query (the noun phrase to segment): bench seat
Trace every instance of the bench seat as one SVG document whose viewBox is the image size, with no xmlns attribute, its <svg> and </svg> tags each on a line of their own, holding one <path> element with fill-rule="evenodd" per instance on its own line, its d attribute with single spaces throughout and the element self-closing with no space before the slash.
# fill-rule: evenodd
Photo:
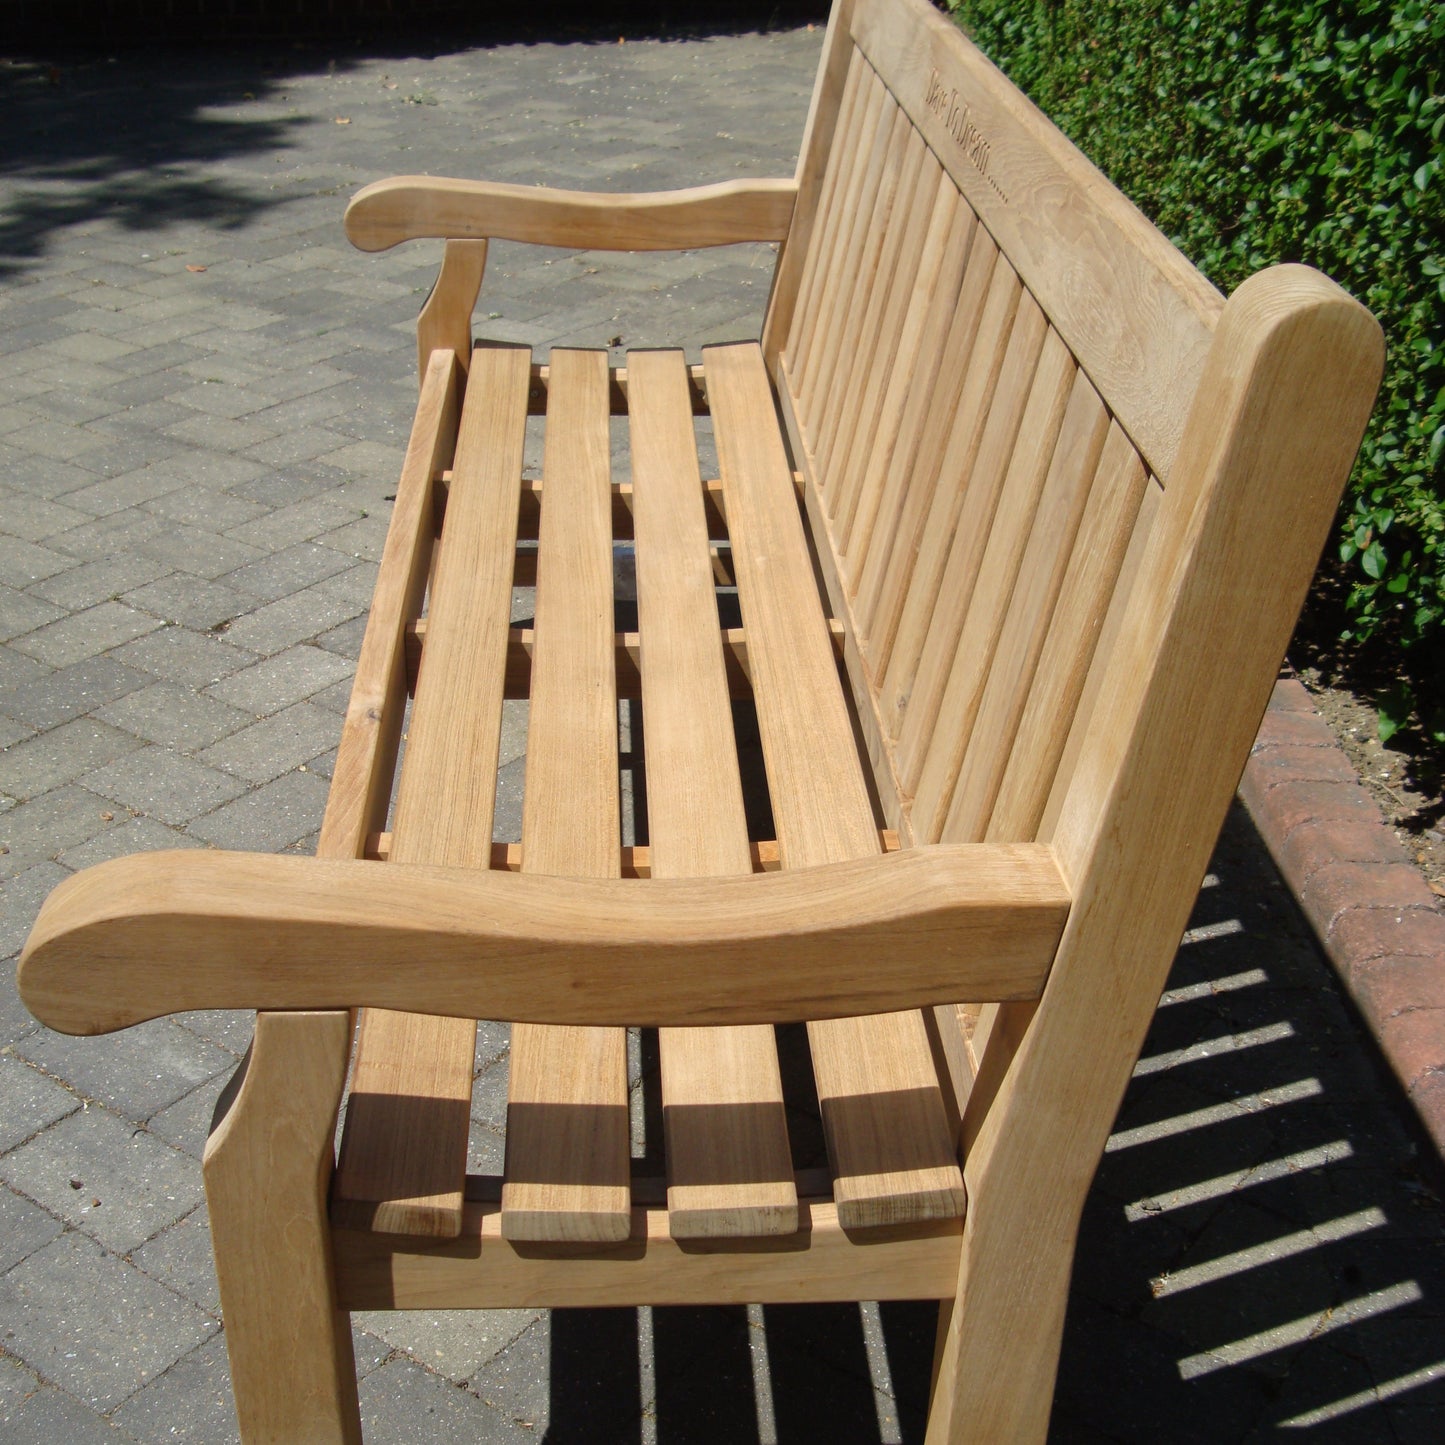
<svg viewBox="0 0 1445 1445">
<path fill-rule="evenodd" d="M 415 693 L 386 853 L 394 861 L 616 878 L 623 872 L 618 692 L 640 700 L 642 724 L 632 726 L 650 877 L 750 873 L 763 859 L 787 869 L 876 855 L 884 844 L 799 509 L 799 496 L 760 348 L 752 342 L 708 348 L 696 369 L 677 351 L 634 352 L 614 377 L 602 351 L 557 351 L 537 369 L 524 349 L 488 345 L 474 350 L 450 466 L 434 465 L 445 446 L 427 432 L 451 413 L 426 395 L 448 387 L 453 358 L 440 351 L 429 366 L 411 454 L 431 458 L 430 476 L 408 470 L 395 525 L 416 549 L 435 550 L 419 655 L 412 649 Z M 369 1010 L 363 1016 L 332 1207 L 336 1223 L 446 1238 L 462 1230 L 475 1029 L 469 1021 Z M 626 1041 L 622 1030 L 516 1025 L 512 1036 L 501 1234 L 517 1241 L 622 1240 L 632 1229 Z M 922 1015 L 916 1011 L 809 1025 L 808 1039 L 840 1226 L 844 1229 L 960 1217 L 964 1198 L 954 1139 Z M 798 1202 L 774 1029 L 758 1025 L 725 1029 L 662 1029 L 659 1038 L 669 1233 L 674 1237 L 794 1234 Z M 504 699 L 530 696 L 521 846 L 493 859 L 494 798 Z M 731 704 L 744 692 L 756 710 L 775 835 L 750 840 Z M 618 643 L 612 561 L 619 534 L 635 548 L 637 629 Z M 631 474 L 613 482 L 608 431 L 614 407 L 627 418 Z M 522 479 L 528 413 L 544 420 L 541 485 Z M 514 580 L 535 583 L 534 621 L 522 640 L 510 623 Z M 709 419 L 721 477 L 704 485 L 696 433 Z M 720 556 L 743 624 L 726 630 L 719 608 Z M 438 527 L 414 525 L 427 487 L 446 490 Z M 400 546 L 386 564 L 410 573 L 421 565 Z M 373 613 L 373 627 L 390 631 L 396 620 Z"/>
</svg>

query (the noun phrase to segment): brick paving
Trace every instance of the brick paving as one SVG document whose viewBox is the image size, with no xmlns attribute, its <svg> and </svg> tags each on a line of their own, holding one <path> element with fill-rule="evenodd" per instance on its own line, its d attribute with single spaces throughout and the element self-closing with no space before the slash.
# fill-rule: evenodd
<svg viewBox="0 0 1445 1445">
<path fill-rule="evenodd" d="M 0 68 L 6 119 L 0 166 L 0 951 L 17 952 L 44 894 L 76 868 L 135 849 L 204 846 L 310 851 L 415 395 L 411 321 L 434 276 L 435 244 L 368 258 L 344 244 L 340 212 L 356 186 L 391 171 L 427 171 L 602 188 L 649 189 L 791 168 L 821 32 L 796 29 L 665 40 L 483 43 L 400 33 L 360 46 L 236 46 Z M 1445 1431 L 1445 1247 L 1428 1143 L 1242 810 L 1227 828 L 1085 1215 L 1054 1415 L 1056 1441 L 1255 1440 L 1284 1429 L 1327 1440 L 1438 1440 Z M 219 1012 L 158 1021 L 106 1039 L 70 1040 L 43 1030 L 22 1010 L 8 972 L 0 986 L 0 1441 L 226 1441 L 234 1429 L 198 1161 L 212 1104 L 250 1036 L 246 1017 Z M 357 1357 L 370 1440 L 909 1441 L 921 1439 L 933 1325 L 928 1305 L 357 1316 Z M 495 246 L 477 318 L 481 334 L 535 345 L 687 343 L 755 333 L 768 290 L 767 247 L 669 257 L 574 255 Z M 1353 816 L 1351 782 L 1326 771 L 1274 774 L 1270 796 L 1300 824 L 1329 826 Z M 483 1028 L 474 1108 L 473 1159 L 495 1168 L 505 1090 L 506 1030 Z M 1286 830 L 1339 934 L 1359 925 L 1365 877 L 1330 875 L 1330 836 Z M 511 715 L 499 795 L 503 827 L 519 817 L 524 730 Z M 1399 978 L 1376 972 L 1354 986 L 1390 1014 Z"/>
</svg>

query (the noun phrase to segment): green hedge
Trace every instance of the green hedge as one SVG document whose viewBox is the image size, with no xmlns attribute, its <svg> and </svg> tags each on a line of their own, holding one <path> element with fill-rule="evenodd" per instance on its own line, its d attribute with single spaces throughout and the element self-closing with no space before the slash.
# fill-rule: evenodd
<svg viewBox="0 0 1445 1445">
<path fill-rule="evenodd" d="M 1445 5 L 1427 0 L 1174 0 L 952 0 L 953 15 L 998 65 L 1226 292 L 1259 267 L 1279 261 L 1307 261 L 1332 276 L 1371 308 L 1386 328 L 1388 357 L 1383 390 L 1342 512 L 1333 592 L 1344 602 L 1335 626 L 1367 688 L 1374 677 L 1385 737 L 1416 707 L 1428 734 L 1445 742 L 1445 162 Z"/>
</svg>

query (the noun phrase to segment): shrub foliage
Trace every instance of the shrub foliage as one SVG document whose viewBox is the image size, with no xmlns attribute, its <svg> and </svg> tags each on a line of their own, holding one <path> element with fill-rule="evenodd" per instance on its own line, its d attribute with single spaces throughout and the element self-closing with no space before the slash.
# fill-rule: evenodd
<svg viewBox="0 0 1445 1445">
<path fill-rule="evenodd" d="M 1445 741 L 1445 5 L 1429 0 L 951 0 L 954 16 L 998 65 L 1226 292 L 1263 265 L 1302 260 L 1333 276 L 1381 318 L 1389 344 L 1384 386 L 1341 513 L 1335 581 L 1345 603 L 1336 629 L 1363 678 L 1393 679 L 1376 691 L 1384 737 L 1414 708 L 1436 743 Z"/>
</svg>

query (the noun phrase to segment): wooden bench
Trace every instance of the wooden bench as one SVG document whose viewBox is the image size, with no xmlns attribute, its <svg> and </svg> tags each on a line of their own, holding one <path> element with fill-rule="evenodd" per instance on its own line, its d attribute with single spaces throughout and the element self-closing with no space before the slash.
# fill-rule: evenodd
<svg viewBox="0 0 1445 1445">
<path fill-rule="evenodd" d="M 1227 304 L 942 17 L 917 0 L 838 0 L 794 180 L 734 183 L 666 196 L 604 197 L 416 177 L 374 184 L 352 201 L 347 232 L 367 251 L 417 237 L 446 238 L 445 263 L 420 321 L 421 392 L 316 859 L 185 852 L 107 862 L 55 890 L 21 964 L 24 998 L 53 1027 L 92 1033 L 195 1007 L 259 1008 L 253 1050 L 219 1109 L 204 1166 L 238 1410 L 247 1440 L 359 1439 L 348 1310 L 364 1309 L 935 1298 L 942 1302 L 929 1440 L 1032 1441 L 1044 1436 L 1080 1210 L 1265 703 L 1361 434 L 1381 368 L 1380 330 L 1365 310 L 1317 273 L 1285 266 L 1251 279 Z M 638 352 L 610 372 L 606 352 L 471 345 L 488 237 L 585 248 L 668 249 L 765 239 L 782 243 L 761 343 Z M 466 1173 L 476 1018 L 512 1021 L 506 1170 L 501 1181 Z M 626 1025 L 658 1027 L 666 1178 L 632 1177 Z M 804 1020 L 829 1167 L 798 1168 L 773 1025 Z M 521 844 L 492 842 L 503 702 L 530 697 Z M 646 780 L 645 845 L 621 846 L 618 698 L 640 699 Z M 750 837 L 733 710 L 755 709 L 772 827 Z M 612 594 L 614 545 L 636 546 L 637 623 L 620 631 Z M 546 426 L 541 482 L 522 477 L 528 418 Z M 608 428 L 626 416 L 631 469 L 612 478 Z M 511 624 L 513 586 L 536 586 L 531 626 Z M 711 424 L 720 478 L 699 471 L 698 427 Z M 350 1070 L 339 1164 L 332 1138 Z"/>
</svg>

